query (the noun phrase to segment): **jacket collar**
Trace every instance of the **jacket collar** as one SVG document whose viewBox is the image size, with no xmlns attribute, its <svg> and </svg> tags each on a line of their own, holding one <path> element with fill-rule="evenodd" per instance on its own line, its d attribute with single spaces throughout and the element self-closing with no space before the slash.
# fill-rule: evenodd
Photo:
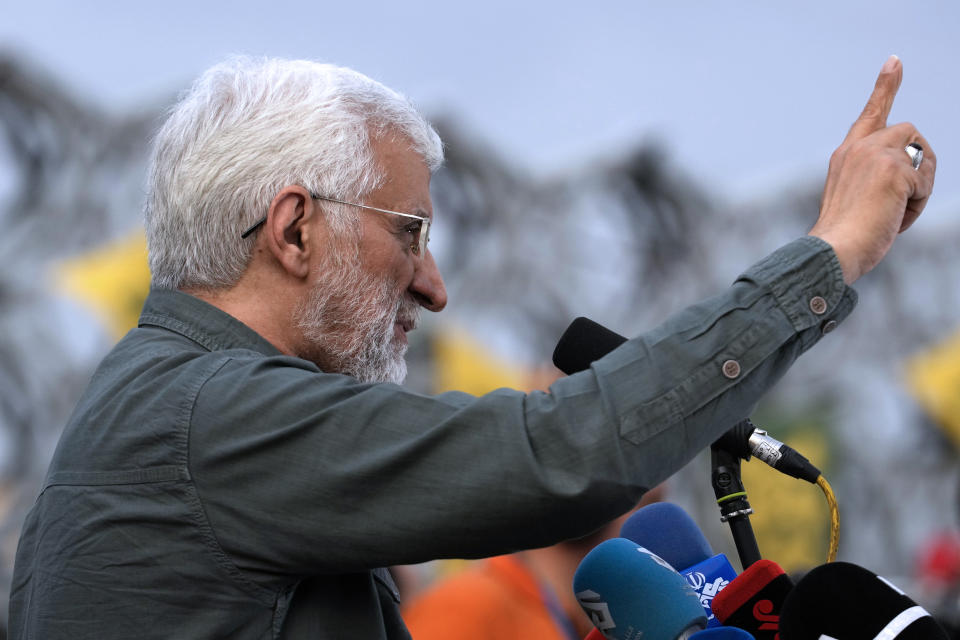
<svg viewBox="0 0 960 640">
<path fill-rule="evenodd" d="M 268 356 L 283 355 L 273 345 L 249 327 L 227 313 L 195 297 L 180 291 L 167 289 L 151 289 L 143 308 L 139 321 L 139 327 L 155 326 L 161 327 L 187 337 L 210 351 L 214 351 L 239 348 L 254 350 Z"/>
</svg>

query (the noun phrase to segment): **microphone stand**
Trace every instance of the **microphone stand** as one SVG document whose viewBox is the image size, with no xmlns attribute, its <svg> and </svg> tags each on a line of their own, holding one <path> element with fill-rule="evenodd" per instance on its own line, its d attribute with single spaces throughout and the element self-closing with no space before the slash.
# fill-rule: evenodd
<svg viewBox="0 0 960 640">
<path fill-rule="evenodd" d="M 741 456 L 726 450 L 722 438 L 711 446 L 712 474 L 712 484 L 721 512 L 721 521 L 729 524 L 743 570 L 762 558 L 749 518 L 753 511 L 747 499 L 746 492 L 741 479 Z"/>
</svg>

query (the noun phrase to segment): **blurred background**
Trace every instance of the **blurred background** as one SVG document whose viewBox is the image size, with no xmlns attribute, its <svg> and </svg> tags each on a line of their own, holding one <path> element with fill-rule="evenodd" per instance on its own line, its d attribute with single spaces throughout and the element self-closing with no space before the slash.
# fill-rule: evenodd
<svg viewBox="0 0 960 640">
<path fill-rule="evenodd" d="M 32 503 L 61 428 L 99 358 L 135 321 L 149 284 L 140 214 L 148 141 L 174 97 L 207 67 L 232 53 L 311 58 L 351 66 L 410 96 L 436 124 L 446 142 L 448 162 L 432 181 L 437 220 L 431 246 L 448 283 L 450 306 L 411 336 L 409 385 L 432 392 L 453 388 L 479 393 L 500 386 L 541 387 L 557 374 L 548 362 L 557 339 L 573 317 L 584 314 L 626 335 L 641 333 L 682 307 L 731 283 L 751 263 L 808 230 L 816 217 L 827 161 L 870 94 L 877 71 L 891 52 L 902 57 L 905 77 L 890 120 L 915 123 L 938 152 L 937 186 L 928 210 L 882 265 L 858 283 L 858 311 L 799 362 L 758 407 L 753 420 L 812 459 L 832 483 L 841 507 L 840 557 L 886 575 L 944 620 L 960 624 L 960 187 L 957 66 L 960 61 L 960 4 L 944 2 L 615 2 L 327 3 L 297 1 L 209 3 L 0 2 L 0 483 L 0 597 L 5 602 L 20 523 Z M 794 572 L 825 561 L 829 511 L 817 487 L 785 478 L 754 460 L 743 467 L 761 553 Z M 667 483 L 667 498 L 689 509 L 718 550 L 737 555 L 711 495 L 709 456 L 700 456 Z M 418 567 L 413 574 L 423 583 L 458 566 Z"/>
</svg>

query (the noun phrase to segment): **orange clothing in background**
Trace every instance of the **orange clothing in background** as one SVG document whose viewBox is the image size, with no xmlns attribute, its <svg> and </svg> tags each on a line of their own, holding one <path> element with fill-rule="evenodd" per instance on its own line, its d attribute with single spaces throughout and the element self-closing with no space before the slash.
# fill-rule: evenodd
<svg viewBox="0 0 960 640">
<path fill-rule="evenodd" d="M 417 597 L 403 610 L 402 614 L 414 640 L 504 640 L 514 638 L 520 640 L 568 640 L 570 636 L 562 627 L 563 623 L 553 615 L 545 600 L 545 595 L 536 579 L 516 556 L 498 556 L 484 561 L 436 584 Z"/>
</svg>

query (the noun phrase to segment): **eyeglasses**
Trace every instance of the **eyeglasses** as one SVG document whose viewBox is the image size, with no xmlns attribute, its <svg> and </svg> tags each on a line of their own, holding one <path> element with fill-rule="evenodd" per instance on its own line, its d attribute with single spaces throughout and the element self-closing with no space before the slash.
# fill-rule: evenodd
<svg viewBox="0 0 960 640">
<path fill-rule="evenodd" d="M 429 218 L 401 212 L 384 209 L 362 204 L 349 202 L 310 193 L 311 198 L 335 203 L 408 218 L 419 221 L 419 224 L 413 223 L 405 230 L 412 235 L 410 249 L 416 255 L 420 256 L 424 255 L 429 241 L 429 231 L 431 222 Z M 240 234 L 244 240 L 266 222 L 267 217 L 265 216 Z"/>
</svg>

